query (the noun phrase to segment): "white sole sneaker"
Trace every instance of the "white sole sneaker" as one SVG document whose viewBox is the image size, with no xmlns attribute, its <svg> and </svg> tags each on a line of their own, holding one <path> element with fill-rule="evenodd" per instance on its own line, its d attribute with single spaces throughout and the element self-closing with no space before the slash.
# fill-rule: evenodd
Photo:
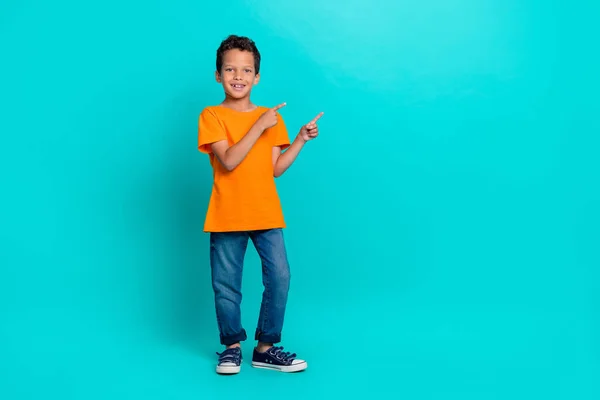
<svg viewBox="0 0 600 400">
<path fill-rule="evenodd" d="M 256 368 L 275 370 L 282 372 L 297 372 L 305 370 L 308 366 L 306 361 L 302 361 L 298 360 L 298 362 L 295 362 L 291 365 L 287 366 L 283 366 L 264 363 L 252 361 L 252 366 Z"/>
<path fill-rule="evenodd" d="M 240 372 L 241 368 L 241 366 L 237 366 L 233 364 L 229 365 L 225 364 L 226 365 L 218 365 L 216 368 L 216 372 L 219 374 L 223 374 L 227 375 L 232 374 L 236 374 Z"/>
</svg>

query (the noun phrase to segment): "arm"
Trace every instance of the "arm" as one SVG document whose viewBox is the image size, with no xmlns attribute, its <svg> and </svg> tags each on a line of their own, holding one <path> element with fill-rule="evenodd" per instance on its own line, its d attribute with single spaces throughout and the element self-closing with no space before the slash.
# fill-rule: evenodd
<svg viewBox="0 0 600 400">
<path fill-rule="evenodd" d="M 322 112 L 307 124 L 303 126 L 295 139 L 288 149 L 282 154 L 279 146 L 273 148 L 273 157 L 274 177 L 279 177 L 288 169 L 295 160 L 303 147 L 307 142 L 316 138 L 318 134 L 317 120 L 322 117 L 323 113 Z"/>
<path fill-rule="evenodd" d="M 247 155 L 252 147 L 265 130 L 262 127 L 256 124 L 252 126 L 252 127 L 240 141 L 232 146 L 229 145 L 227 140 L 222 140 L 211 144 L 211 149 L 223 166 L 229 171 L 231 171 L 239 165 Z"/>
<path fill-rule="evenodd" d="M 221 163 L 228 171 L 232 171 L 242 162 L 256 142 L 265 130 L 277 124 L 277 110 L 285 106 L 285 102 L 279 105 L 266 111 L 256 122 L 240 141 L 229 147 L 228 140 L 221 140 L 211 144 L 211 149 Z"/>
<path fill-rule="evenodd" d="M 273 155 L 274 177 L 279 177 L 290 167 L 297 157 L 306 142 L 299 134 L 288 149 L 282 154 L 281 152 L 281 148 L 277 146 L 273 148 Z"/>
</svg>

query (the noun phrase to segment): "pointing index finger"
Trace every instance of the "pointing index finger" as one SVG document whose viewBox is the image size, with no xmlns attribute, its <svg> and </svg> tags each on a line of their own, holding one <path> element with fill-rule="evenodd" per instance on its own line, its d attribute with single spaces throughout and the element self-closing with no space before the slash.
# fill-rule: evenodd
<svg viewBox="0 0 600 400">
<path fill-rule="evenodd" d="M 282 103 L 272 108 L 274 110 L 272 111 L 276 111 L 278 110 L 286 105 L 285 101 L 284 103 Z"/>
<path fill-rule="evenodd" d="M 311 120 L 310 124 L 314 124 L 315 123 L 323 116 L 324 112 L 319 113 L 313 120 Z"/>
</svg>

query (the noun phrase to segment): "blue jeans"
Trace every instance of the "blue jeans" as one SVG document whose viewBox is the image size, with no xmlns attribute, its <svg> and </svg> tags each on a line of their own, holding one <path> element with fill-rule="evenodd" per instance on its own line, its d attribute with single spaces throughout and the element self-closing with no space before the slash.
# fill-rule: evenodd
<svg viewBox="0 0 600 400">
<path fill-rule="evenodd" d="M 261 260 L 262 268 L 262 278 L 264 288 L 258 322 L 254 339 L 266 343 L 277 343 L 281 341 L 281 334 L 288 295 L 290 276 L 290 272 L 282 229 L 270 229 L 257 231 L 241 232 L 211 232 L 210 237 L 210 259 L 212 275 L 212 282 L 215 298 L 216 313 L 221 344 L 229 345 L 246 340 L 247 336 L 241 322 L 241 306 L 242 295 L 241 291 L 243 264 L 249 238 L 253 243 Z"/>
</svg>

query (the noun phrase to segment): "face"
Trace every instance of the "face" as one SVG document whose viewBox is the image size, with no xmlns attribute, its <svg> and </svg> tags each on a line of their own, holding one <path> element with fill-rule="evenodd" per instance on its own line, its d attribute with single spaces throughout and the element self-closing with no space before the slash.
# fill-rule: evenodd
<svg viewBox="0 0 600 400">
<path fill-rule="evenodd" d="M 254 55 L 250 52 L 233 49 L 224 53 L 223 58 L 223 62 L 221 70 L 216 72 L 216 80 L 223 85 L 226 95 L 231 98 L 240 99 L 248 97 L 253 85 L 258 83 L 259 79 L 259 75 L 255 73 L 254 60 Z"/>
</svg>

